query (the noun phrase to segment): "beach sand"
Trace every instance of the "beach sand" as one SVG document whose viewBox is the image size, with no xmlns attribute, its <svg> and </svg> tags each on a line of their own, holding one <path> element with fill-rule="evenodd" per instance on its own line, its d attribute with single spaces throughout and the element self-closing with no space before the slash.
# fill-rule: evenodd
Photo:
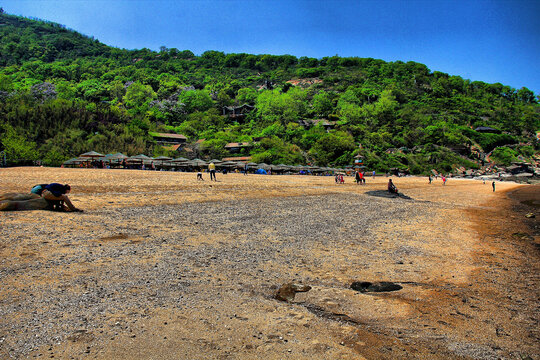
<svg viewBox="0 0 540 360">
<path fill-rule="evenodd" d="M 72 190 L 70 197 L 83 214 L 42 211 L 0 212 L 0 358 L 113 359 L 500 359 L 540 358 L 539 305 L 540 242 L 537 217 L 525 217 L 538 213 L 540 187 L 498 181 L 494 193 L 490 183 L 450 178 L 444 187 L 440 179 L 429 185 L 425 177 L 392 178 L 397 187 L 411 199 L 384 197 L 388 177 L 367 178 L 367 185 L 355 185 L 351 176 L 340 186 L 330 177 L 217 174 L 218 182 L 196 181 L 196 173 L 183 173 L 122 170 L 35 168 L 0 168 L 0 193 L 29 191 L 34 184 L 51 182 L 70 183 Z M 404 288 L 393 292 L 361 293 L 349 288 L 354 281 L 393 282 Z M 290 282 L 312 286 L 308 292 L 298 293 L 291 303 L 276 300 L 274 296 L 280 285 Z"/>
</svg>

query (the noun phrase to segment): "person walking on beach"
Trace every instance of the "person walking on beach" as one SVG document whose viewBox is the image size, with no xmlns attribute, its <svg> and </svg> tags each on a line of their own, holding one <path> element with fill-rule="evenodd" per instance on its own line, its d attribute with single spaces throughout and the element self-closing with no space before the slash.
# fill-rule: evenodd
<svg viewBox="0 0 540 360">
<path fill-rule="evenodd" d="M 495 180 L 494 182 L 493 180 L 492 185 L 493 192 L 495 192 Z"/>
<path fill-rule="evenodd" d="M 248 173 L 248 163 L 246 162 L 244 166 L 244 175 L 247 175 Z"/>
<path fill-rule="evenodd" d="M 431 175 L 428 176 L 429 184 L 432 184 L 432 179 Z"/>
<path fill-rule="evenodd" d="M 212 161 L 208 166 L 208 167 L 210 174 L 210 179 L 212 182 L 212 178 L 215 182 L 216 180 L 216 170 L 215 165 Z"/>
<path fill-rule="evenodd" d="M 442 176 L 443 186 L 445 185 L 447 180 L 445 176 Z"/>
</svg>

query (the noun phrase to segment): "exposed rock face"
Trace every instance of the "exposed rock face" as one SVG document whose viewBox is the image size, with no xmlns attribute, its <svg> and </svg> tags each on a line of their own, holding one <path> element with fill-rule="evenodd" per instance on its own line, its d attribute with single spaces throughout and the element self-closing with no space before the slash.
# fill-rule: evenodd
<svg viewBox="0 0 540 360">
<path fill-rule="evenodd" d="M 0 194 L 0 201 L 23 201 L 33 199 L 40 198 L 40 196 L 36 194 L 30 193 L 6 193 L 4 194 Z"/>
<path fill-rule="evenodd" d="M 43 198 L 38 195 L 34 194 L 26 194 L 10 193 L 8 194 L 0 195 L 0 211 L 32 210 L 46 210 L 49 206 L 48 202 Z"/>
<path fill-rule="evenodd" d="M 288 283 L 283 285 L 282 285 L 278 291 L 277 290 L 276 296 L 275 296 L 277 300 L 289 302 L 293 301 L 297 292 L 306 292 L 312 289 L 311 288 L 311 287 L 307 285 Z"/>
</svg>

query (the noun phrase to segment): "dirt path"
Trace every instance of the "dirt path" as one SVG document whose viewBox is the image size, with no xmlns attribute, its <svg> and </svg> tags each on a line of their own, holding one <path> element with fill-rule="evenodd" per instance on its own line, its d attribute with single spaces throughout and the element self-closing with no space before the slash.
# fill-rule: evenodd
<svg viewBox="0 0 540 360">
<path fill-rule="evenodd" d="M 424 178 L 393 179 L 410 200 L 370 196 L 385 186 L 387 178 L 368 178 L 367 186 L 356 186 L 349 177 L 345 185 L 336 185 L 330 177 L 218 175 L 218 182 L 197 182 L 194 174 L 157 172 L 30 168 L 0 169 L 1 192 L 26 191 L 34 184 L 51 181 L 70 183 L 76 206 L 87 210 L 81 214 L 45 212 L 0 212 L 0 358 L 195 359 L 483 359 L 540 357 L 538 325 L 539 273 L 537 220 L 524 215 L 535 211 L 537 188 L 498 183 L 496 193 L 480 182 L 450 179 L 445 187 L 439 181 L 429 186 Z M 361 293 L 349 288 L 353 281 L 391 281 L 404 287 L 395 292 Z M 298 293 L 291 304 L 273 298 L 279 286 L 290 281 L 311 285 L 311 291 Z M 506 191 L 510 192 L 523 203 L 509 201 Z"/>
</svg>

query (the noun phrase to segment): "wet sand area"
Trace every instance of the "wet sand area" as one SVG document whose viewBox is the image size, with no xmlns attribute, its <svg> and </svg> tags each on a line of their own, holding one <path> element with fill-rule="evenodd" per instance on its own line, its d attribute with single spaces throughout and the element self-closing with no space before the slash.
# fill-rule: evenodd
<svg viewBox="0 0 540 360">
<path fill-rule="evenodd" d="M 113 359 L 501 359 L 540 359 L 539 307 L 539 272 L 538 186 L 497 183 L 497 191 L 480 181 L 449 179 L 444 187 L 440 179 L 429 185 L 426 178 L 392 178 L 400 191 L 410 198 L 373 196 L 386 188 L 387 177 L 367 178 L 367 185 L 355 185 L 351 176 L 340 186 L 330 177 L 217 174 L 218 182 L 197 181 L 195 173 L 152 172 L 148 171 L 33 168 L 0 168 L 0 192 L 27 192 L 35 184 L 50 182 L 70 183 L 72 190 L 70 197 L 85 213 L 65 213 L 45 211 L 0 212 L 0 358 Z M 286 301 L 275 299 L 279 288 L 288 282 L 299 291 Z"/>
</svg>

